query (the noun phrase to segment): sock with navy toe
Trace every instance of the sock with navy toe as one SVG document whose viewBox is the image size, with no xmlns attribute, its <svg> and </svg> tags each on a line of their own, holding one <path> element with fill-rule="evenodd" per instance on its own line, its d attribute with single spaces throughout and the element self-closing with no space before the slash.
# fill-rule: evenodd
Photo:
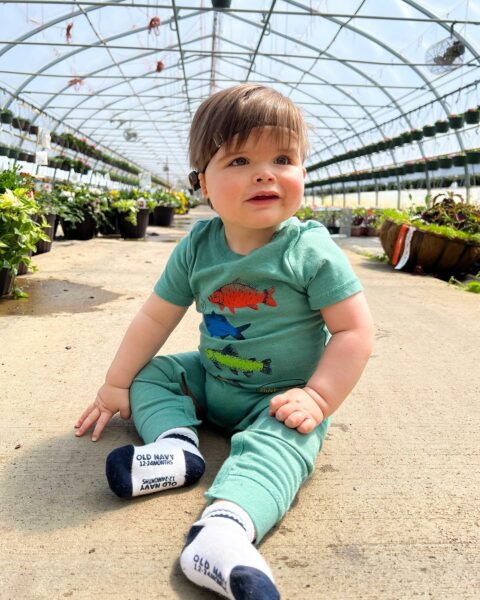
<svg viewBox="0 0 480 600">
<path fill-rule="evenodd" d="M 188 579 L 198 586 L 207 588 L 230 600 L 280 600 L 280 595 L 274 583 L 272 574 L 266 562 L 253 545 L 255 533 L 254 525 L 249 516 L 241 507 L 229 501 L 218 501 L 206 508 L 200 520 L 193 525 L 189 532 L 180 559 L 181 568 Z"/>
<path fill-rule="evenodd" d="M 181 427 L 169 430 L 161 435 L 155 442 L 142 446 L 127 445 L 114 450 L 108 455 L 106 463 L 106 475 L 111 490 L 119 497 L 128 498 L 183 486 L 196 482 L 203 475 L 205 468 L 205 463 L 198 447 L 198 436 L 190 429 Z"/>
</svg>

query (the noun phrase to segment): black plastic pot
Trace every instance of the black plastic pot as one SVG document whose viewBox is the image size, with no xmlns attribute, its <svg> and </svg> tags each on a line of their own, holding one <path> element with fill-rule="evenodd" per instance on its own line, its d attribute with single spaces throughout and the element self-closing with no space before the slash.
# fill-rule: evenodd
<svg viewBox="0 0 480 600">
<path fill-rule="evenodd" d="M 446 158 L 440 158 L 438 162 L 439 162 L 439 167 L 442 168 L 449 168 L 452 166 L 453 162 L 452 158 L 448 157 L 444 157 Z"/>
<path fill-rule="evenodd" d="M 13 288 L 14 278 L 10 269 L 6 268 L 2 268 L 0 271 L 0 297 L 7 296 L 11 294 Z"/>
<path fill-rule="evenodd" d="M 212 0 L 212 4 L 213 8 L 230 8 L 231 4 L 231 0 Z"/>
<path fill-rule="evenodd" d="M 480 151 L 467 151 L 466 156 L 466 162 L 469 164 L 480 164 Z"/>
<path fill-rule="evenodd" d="M 463 115 L 455 115 L 457 116 L 453 116 L 449 117 L 449 122 L 450 128 L 455 129 L 459 129 L 463 127 L 464 123 L 464 119 Z"/>
<path fill-rule="evenodd" d="M 154 210 L 154 224 L 158 226 L 164 226 L 166 227 L 171 226 L 174 218 L 175 208 L 173 207 L 157 206 Z"/>
<path fill-rule="evenodd" d="M 444 133 L 448 132 L 450 126 L 448 121 L 447 121 L 440 120 L 435 122 L 435 129 L 437 133 Z"/>
<path fill-rule="evenodd" d="M 54 230 L 56 218 L 56 214 L 49 214 L 44 216 L 49 226 L 43 230 L 46 235 L 50 238 L 50 241 L 41 240 L 37 243 L 35 255 L 36 255 L 48 252 L 51 250 L 52 244 L 54 237 Z M 36 221 L 41 223 L 41 217 Z"/>
<path fill-rule="evenodd" d="M 61 219 L 62 228 L 64 232 L 65 238 L 70 239 L 83 240 L 87 240 L 91 239 L 95 236 L 96 230 L 96 224 L 92 216 L 88 214 L 86 214 L 83 222 L 77 223 L 73 225 L 67 221 Z"/>
<path fill-rule="evenodd" d="M 0 121 L 3 123 L 8 124 L 12 124 L 13 116 L 13 114 L 4 112 L 3 111 L 0 115 Z"/>
<path fill-rule="evenodd" d="M 25 152 L 20 151 L 18 156 L 18 160 L 25 162 L 27 161 L 27 153 Z"/>
<path fill-rule="evenodd" d="M 34 125 L 30 125 L 29 129 L 29 133 L 33 135 L 37 135 L 39 130 L 38 126 Z"/>
<path fill-rule="evenodd" d="M 149 210 L 148 208 L 144 208 L 138 210 L 137 217 L 137 225 L 133 225 L 125 219 L 125 213 L 118 213 L 118 224 L 121 237 L 126 238 L 140 239 L 145 237 L 148 224 Z"/>
<path fill-rule="evenodd" d="M 425 137 L 431 137 L 435 136 L 436 132 L 436 129 L 435 125 L 425 125 L 422 130 Z"/>
<path fill-rule="evenodd" d="M 16 149 L 12 149 L 12 147 L 9 151 L 9 157 L 14 159 L 18 159 L 19 155 L 19 151 Z"/>
<path fill-rule="evenodd" d="M 465 112 L 464 115 L 465 123 L 468 124 L 476 124 L 480 123 L 480 110 L 476 109 L 478 110 L 473 110 Z"/>
<path fill-rule="evenodd" d="M 439 161 L 436 159 L 426 160 L 427 168 L 429 171 L 438 170 L 439 168 Z"/>
<path fill-rule="evenodd" d="M 26 157 L 26 161 L 30 163 L 35 163 L 35 155 L 33 154 L 27 153 Z"/>
<path fill-rule="evenodd" d="M 452 161 L 454 166 L 464 166 L 466 163 L 466 155 L 462 155 L 464 154 L 460 155 L 457 155 L 452 157 Z"/>
<path fill-rule="evenodd" d="M 423 137 L 423 131 L 421 130 L 412 130 L 411 133 L 412 141 L 418 141 L 422 139 Z"/>
<path fill-rule="evenodd" d="M 106 221 L 100 226 L 99 231 L 102 235 L 119 235 L 120 233 L 118 222 L 118 213 L 115 211 L 111 211 L 105 215 Z"/>
<path fill-rule="evenodd" d="M 9 156 L 9 153 L 10 149 L 8 147 L 4 146 L 0 146 L 0 155 L 3 156 Z"/>
</svg>

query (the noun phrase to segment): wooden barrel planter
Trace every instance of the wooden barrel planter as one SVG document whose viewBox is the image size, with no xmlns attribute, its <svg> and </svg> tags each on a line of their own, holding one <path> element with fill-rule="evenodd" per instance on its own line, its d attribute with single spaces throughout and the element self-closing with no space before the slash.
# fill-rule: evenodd
<svg viewBox="0 0 480 600">
<path fill-rule="evenodd" d="M 119 213 L 118 218 L 118 224 L 121 237 L 126 238 L 137 239 L 144 238 L 146 234 L 149 216 L 149 208 L 142 208 L 137 213 L 137 225 L 134 225 L 125 219 L 125 213 Z"/>
<path fill-rule="evenodd" d="M 435 233 L 415 229 L 411 240 L 409 257 L 401 270 L 410 271 L 418 271 L 436 274 L 446 277 L 467 271 L 476 261 L 480 260 L 480 244 L 470 243 L 466 240 L 450 239 Z M 385 220 L 380 231 L 380 239 L 385 252 L 393 265 L 398 264 L 399 260 L 394 260 L 395 248 L 402 225 L 389 220 Z M 398 259 L 402 257 L 402 247 Z"/>
</svg>

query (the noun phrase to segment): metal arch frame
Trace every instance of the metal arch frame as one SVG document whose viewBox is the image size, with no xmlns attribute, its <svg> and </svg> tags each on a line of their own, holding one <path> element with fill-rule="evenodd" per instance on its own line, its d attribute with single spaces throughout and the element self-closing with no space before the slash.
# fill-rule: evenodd
<svg viewBox="0 0 480 600">
<path fill-rule="evenodd" d="M 370 41 L 381 46 L 385 50 L 400 59 L 403 63 L 414 71 L 426 84 L 447 115 L 449 114 L 448 108 L 437 90 L 416 66 L 406 59 L 403 55 L 376 38 L 365 32 L 344 22 L 332 17 L 325 17 L 326 19 L 341 25 L 357 34 L 361 35 Z M 433 13 L 429 14 L 425 13 L 414 0 L 403 0 L 428 16 L 435 18 Z M 455 129 L 455 135 L 462 151 L 465 150 L 462 137 L 459 131 Z M 297 7 L 308 9 L 294 0 L 285 0 L 287 3 Z M 467 163 L 464 166 L 467 183 L 469 180 L 469 169 Z M 400 113 L 410 127 L 410 123 L 408 118 L 401 108 Z M 468 182 L 467 185 L 467 201 L 469 200 L 470 192 Z M 428 171 L 426 171 L 427 185 L 429 189 L 429 182 Z M 420 141 L 416 143 L 420 146 L 423 157 L 423 148 Z M 468 44 L 469 49 L 476 57 L 476 53 L 471 48 Z M 445 24 L 441 24 L 443 27 L 448 28 Z M 348 60 L 344 62 L 348 65 Z"/>
<path fill-rule="evenodd" d="M 386 89 L 373 79 L 345 60 L 339 59 L 327 51 L 325 55 L 339 61 L 345 66 L 372 83 L 384 93 L 394 105 L 398 108 L 399 112 L 406 121 L 409 127 L 412 125 L 394 97 L 390 95 Z M 355 104 L 365 111 L 371 122 L 373 122 L 382 135 L 384 135 L 382 128 L 376 121 L 375 117 L 359 102 L 352 96 L 342 89 L 343 86 L 335 84 L 329 84 L 334 88 L 344 95 L 353 100 Z M 304 47 L 318 51 L 318 49 L 311 45 L 286 35 L 271 28 L 271 33 L 278 35 L 289 41 L 297 43 Z M 348 122 L 346 118 L 340 115 L 331 105 L 321 102 L 331 110 L 332 110 L 352 128 L 352 124 Z M 245 22 L 258 28 L 258 25 L 236 15 L 230 15 L 236 19 Z M 395 155 L 394 149 L 390 149 L 390 153 L 394 164 L 398 165 Z M 425 157 L 422 144 L 419 140 L 418 144 L 422 157 Z M 295 65 L 289 63 L 285 63 L 290 67 L 301 71 L 307 73 Z M 357 133 L 354 128 L 355 135 L 362 144 L 361 133 Z M 310 76 L 325 82 L 321 77 L 308 73 Z M 381 44 L 383 43 L 372 37 L 370 41 Z M 367 156 L 373 169 L 373 162 L 370 155 Z M 345 149 L 345 141 L 340 139 L 339 141 Z M 302 87 L 294 89 L 303 93 Z M 276 62 L 282 63 L 283 61 L 277 58 Z M 403 63 L 407 62 L 402 57 Z M 355 164 L 352 158 L 353 168 Z M 396 180 L 400 181 L 398 175 Z"/>
<path fill-rule="evenodd" d="M 388 52 L 393 54 L 400 58 L 404 64 L 414 70 L 425 83 L 447 114 L 448 114 L 448 109 L 438 96 L 437 90 L 423 75 L 415 66 L 410 64 L 402 55 L 398 53 L 392 48 L 379 41 L 363 31 L 336 19 L 331 17 L 324 17 L 358 34 L 383 47 Z M 72 17 L 71 14 L 65 17 L 60 17 L 37 29 L 23 38 L 23 40 L 36 34 L 41 30 L 45 29 L 57 23 Z M 403 1 L 415 8 L 420 12 L 432 18 L 437 18 L 436 15 L 412 0 L 405 0 Z M 468 41 L 457 33 L 454 32 L 455 37 L 462 40 L 476 58 L 478 59 L 478 56 Z M 69 54 L 69 56 L 62 57 L 42 69 L 45 70 L 66 59 L 72 55 L 86 49 L 81 49 Z M 36 77 L 32 77 L 18 88 L 15 94 L 15 98 L 16 96 Z M 298 3 L 287 0 L 287 2 L 311 13 L 310 9 Z M 463 141 L 461 137 L 460 132 L 456 131 L 456 135 L 461 149 L 464 150 Z M 370 119 L 377 127 L 381 132 L 381 129 L 369 111 L 365 111 Z M 398 106 L 396 102 L 394 102 L 398 109 L 401 117 L 405 119 L 407 123 L 409 122 L 404 112 Z M 115 36 L 115 40 L 122 37 L 127 37 L 129 33 L 123 33 Z M 351 69 L 355 68 L 346 60 L 340 61 Z M 441 26 L 449 31 L 449 27 L 446 23 L 436 22 Z M 88 8 L 88 12 L 103 7 L 98 5 Z M 57 95 L 51 98 L 47 105 L 63 92 L 65 90 L 61 90 Z M 13 45 L 3 49 L 0 55 L 8 51 Z M 376 85 L 390 98 L 389 94 L 385 92 L 384 87 Z M 95 43 L 88 47 L 91 48 L 101 44 Z M 340 91 L 345 94 L 339 85 L 335 87 Z M 194 15 L 191 13 L 182 18 L 187 18 Z M 130 32 L 131 33 L 136 33 L 144 28 Z M 297 43 L 304 44 L 298 40 L 293 40 Z M 363 72 L 362 77 L 369 79 Z M 257 24 L 247 21 L 252 26 Z M 199 11 L 196 14 L 202 13 L 206 11 Z M 254 63 L 255 57 L 253 57 L 252 64 Z M 355 135 L 360 139 L 360 134 Z M 139 57 L 136 55 L 132 60 Z M 174 14 L 176 17 L 176 12 L 174 8 Z M 122 83 L 127 81 L 126 77 Z M 329 105 L 324 103 L 327 106 L 332 109 Z M 185 77 L 185 86 L 187 82 Z M 78 14 L 82 14 L 80 10 Z M 468 169 L 466 169 L 468 176 Z M 175 4 L 174 0 L 171 1 Z M 276 32 L 279 35 L 283 35 Z"/>
</svg>

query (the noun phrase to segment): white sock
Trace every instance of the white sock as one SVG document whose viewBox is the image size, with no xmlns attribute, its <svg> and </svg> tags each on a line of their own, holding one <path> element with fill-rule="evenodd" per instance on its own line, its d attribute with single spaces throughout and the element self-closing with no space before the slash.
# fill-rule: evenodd
<svg viewBox="0 0 480 600">
<path fill-rule="evenodd" d="M 110 488 L 118 496 L 124 498 L 147 494 L 191 484 L 197 481 L 205 471 L 205 463 L 201 454 L 198 449 L 198 438 L 192 430 L 187 428 L 175 428 L 164 433 L 153 443 L 142 446 L 127 445 L 114 450 L 108 455 L 106 463 L 106 474 Z"/>
<path fill-rule="evenodd" d="M 253 523 L 248 514 L 236 504 L 226 501 L 218 501 L 209 506 L 203 513 L 201 519 L 192 526 L 180 558 L 180 565 L 187 578 L 198 586 L 210 589 L 224 597 L 233 600 L 280 600 L 280 595 L 274 584 L 272 574 L 266 562 L 253 545 L 255 532 Z"/>
</svg>

